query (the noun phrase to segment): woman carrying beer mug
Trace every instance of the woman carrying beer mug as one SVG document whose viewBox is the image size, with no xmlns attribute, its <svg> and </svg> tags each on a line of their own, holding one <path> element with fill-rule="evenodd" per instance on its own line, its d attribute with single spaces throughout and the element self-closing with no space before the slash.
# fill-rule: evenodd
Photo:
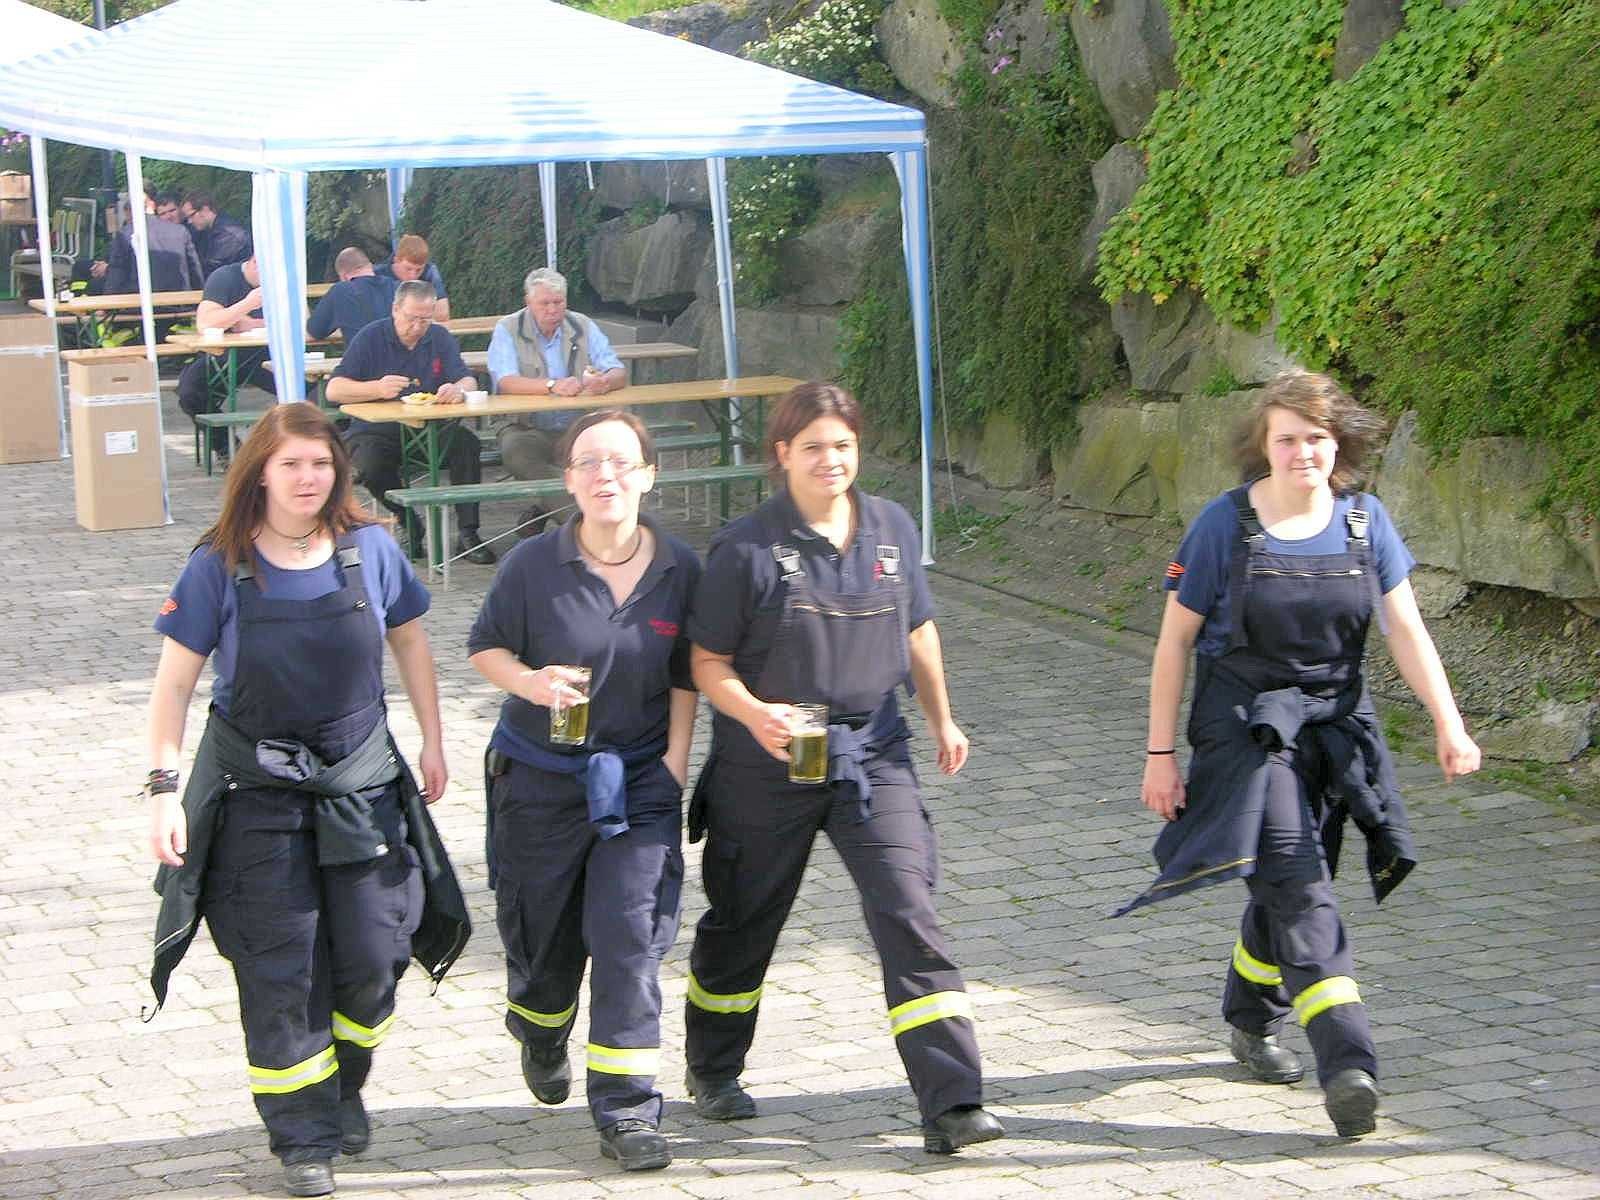
<svg viewBox="0 0 1600 1200">
<path fill-rule="evenodd" d="M 730 524 L 713 540 L 690 618 L 694 680 L 714 708 L 712 749 L 691 803 L 690 837 L 708 834 L 702 870 L 709 908 L 698 924 L 691 960 L 686 1019 L 687 1086 L 701 1115 L 722 1121 L 751 1117 L 756 1105 L 738 1081 L 755 1031 L 764 975 L 798 889 L 817 832 L 825 830 L 854 878 L 883 968 L 888 1021 L 920 1107 L 926 1151 L 945 1154 L 1004 1134 L 999 1122 L 982 1108 L 982 1080 L 970 1002 L 933 910 L 937 847 L 919 792 L 895 687 L 913 683 L 938 747 L 939 767 L 952 776 L 965 764 L 969 744 L 950 714 L 940 646 L 914 524 L 901 506 L 857 490 L 861 412 L 851 394 L 824 383 L 805 383 L 781 398 L 768 426 L 769 450 L 782 490 L 749 515 Z"/>
<path fill-rule="evenodd" d="M 573 422 L 560 447 L 565 483 L 579 510 L 566 524 L 523 542 L 506 556 L 469 636 L 471 664 L 507 695 L 487 754 L 488 851 L 508 974 L 507 1027 L 520 1044 L 524 1080 L 541 1103 L 560 1104 L 571 1090 L 567 1048 L 586 959 L 592 959 L 586 1094 L 604 1154 L 629 1171 L 665 1167 L 672 1158 L 658 1129 L 662 1099 L 654 1084 L 659 1058 L 659 963 L 676 935 L 682 876 L 681 803 L 696 703 L 683 628 L 701 568 L 693 551 L 639 512 L 641 498 L 652 487 L 656 456 L 652 439 L 637 417 L 614 409 L 590 413 Z"/>
</svg>

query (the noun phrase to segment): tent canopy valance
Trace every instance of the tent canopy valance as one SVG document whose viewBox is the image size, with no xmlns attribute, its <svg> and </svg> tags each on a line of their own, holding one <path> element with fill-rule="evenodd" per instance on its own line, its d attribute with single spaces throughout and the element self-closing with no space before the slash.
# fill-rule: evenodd
<svg viewBox="0 0 1600 1200">
<path fill-rule="evenodd" d="M 926 123 L 920 112 L 540 0 L 177 0 L 161 10 L 93 36 L 0 67 L 0 124 L 34 134 L 36 175 L 42 172 L 43 137 L 126 153 L 130 191 L 139 191 L 145 155 L 237 169 L 253 174 L 253 224 L 270 345 L 280 400 L 303 399 L 306 172 L 318 170 L 386 169 L 395 209 L 407 174 L 414 167 L 539 163 L 548 243 L 553 248 L 553 164 L 560 161 L 706 159 L 727 374 L 738 375 L 725 164 L 727 157 L 879 152 L 889 155 L 899 180 L 922 413 L 922 510 L 925 557 L 931 550 L 932 391 Z M 133 226 L 142 292 L 150 291 L 142 221 Z M 154 338 L 148 299 L 143 310 L 146 345 Z M 45 189 L 35 188 L 44 217 Z"/>
</svg>

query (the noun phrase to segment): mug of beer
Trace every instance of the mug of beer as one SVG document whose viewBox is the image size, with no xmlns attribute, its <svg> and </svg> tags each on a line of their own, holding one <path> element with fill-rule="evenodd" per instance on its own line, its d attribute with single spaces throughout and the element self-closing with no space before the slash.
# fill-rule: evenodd
<svg viewBox="0 0 1600 1200">
<path fill-rule="evenodd" d="M 790 758 L 788 773 L 789 780 L 796 783 L 814 785 L 823 783 L 827 780 L 829 762 L 827 728 L 828 706 L 816 704 L 796 704 L 791 706 L 795 712 L 790 726 L 791 740 L 788 747 Z"/>
<path fill-rule="evenodd" d="M 570 682 L 564 681 L 554 685 L 556 704 L 549 709 L 550 741 L 555 744 L 581 746 L 586 742 L 589 713 L 591 669 L 584 667 L 569 667 L 565 670 L 576 672 L 580 678 Z"/>
</svg>

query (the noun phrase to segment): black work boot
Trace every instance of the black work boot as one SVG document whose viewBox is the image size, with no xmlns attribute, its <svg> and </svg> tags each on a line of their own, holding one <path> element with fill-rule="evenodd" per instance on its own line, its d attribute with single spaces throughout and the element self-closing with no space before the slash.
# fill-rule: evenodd
<svg viewBox="0 0 1600 1200">
<path fill-rule="evenodd" d="M 1234 1058 L 1245 1066 L 1257 1081 L 1274 1084 L 1290 1084 L 1302 1079 L 1304 1072 L 1298 1056 L 1291 1050 L 1279 1044 L 1275 1035 L 1257 1035 L 1232 1026 L 1229 1047 Z"/>
<path fill-rule="evenodd" d="M 639 1119 L 624 1119 L 601 1130 L 600 1152 L 603 1157 L 616 1160 L 623 1169 L 629 1171 L 659 1169 L 670 1165 L 672 1158 L 669 1145 L 653 1124 Z"/>
<path fill-rule="evenodd" d="M 335 1189 L 331 1160 L 318 1159 L 287 1163 L 284 1167 L 284 1186 L 288 1195 L 298 1197 L 310 1197 L 331 1195 Z"/>
<path fill-rule="evenodd" d="M 1379 1094 L 1374 1077 L 1360 1068 L 1348 1068 L 1333 1075 L 1325 1089 L 1325 1107 L 1340 1137 L 1354 1138 L 1373 1132 L 1376 1127 L 1375 1117 L 1379 1100 Z"/>
<path fill-rule="evenodd" d="M 555 1106 L 565 1101 L 570 1093 L 572 1077 L 565 1042 L 550 1050 L 540 1050 L 530 1043 L 523 1042 L 521 1052 L 521 1063 L 524 1079 L 533 1095 L 542 1103 Z"/>
<path fill-rule="evenodd" d="M 717 1080 L 698 1079 L 692 1071 L 686 1074 L 685 1081 L 686 1087 L 699 1115 L 713 1120 L 728 1121 L 752 1118 L 756 1115 L 756 1104 L 736 1078 Z"/>
<path fill-rule="evenodd" d="M 978 1105 L 964 1105 L 951 1108 L 923 1126 L 925 1152 L 944 1155 L 952 1154 L 966 1146 L 1003 1137 L 1006 1132 L 998 1119 Z"/>
</svg>

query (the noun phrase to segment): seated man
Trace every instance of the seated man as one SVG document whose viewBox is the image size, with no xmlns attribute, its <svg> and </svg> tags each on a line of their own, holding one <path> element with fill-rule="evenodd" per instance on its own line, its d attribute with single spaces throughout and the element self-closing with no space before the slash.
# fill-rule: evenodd
<svg viewBox="0 0 1600 1200">
<path fill-rule="evenodd" d="M 217 210 L 214 199 L 209 192 L 193 191 L 185 195 L 179 209 L 182 218 L 193 234 L 207 279 L 220 267 L 241 262 L 253 255 L 252 239 L 249 230 L 234 218 Z"/>
<path fill-rule="evenodd" d="M 257 260 L 252 254 L 242 262 L 227 264 L 214 270 L 206 279 L 202 299 L 196 310 L 195 323 L 198 330 L 219 329 L 231 333 L 247 332 L 265 327 L 261 309 L 262 298 Z M 218 411 L 220 398 L 213 395 L 209 384 L 206 354 L 202 353 L 184 367 L 178 379 L 178 396 L 181 408 L 193 417 L 201 413 Z M 268 354 L 265 348 L 239 350 L 236 355 L 238 385 L 253 384 L 269 391 L 275 390 L 275 383 L 263 366 Z M 215 427 L 210 434 L 214 453 L 226 463 L 230 446 L 229 431 Z"/>
<path fill-rule="evenodd" d="M 346 247 L 336 256 L 335 269 L 339 280 L 318 302 L 307 322 L 308 335 L 315 339 L 326 339 L 337 329 L 348 344 L 366 325 L 389 318 L 398 281 L 377 275 L 369 258 L 360 248 Z"/>
<path fill-rule="evenodd" d="M 392 400 L 413 392 L 432 392 L 445 402 L 460 403 L 477 383 L 462 361 L 458 340 L 434 320 L 436 298 L 431 284 L 415 279 L 398 285 L 389 319 L 366 326 L 350 342 L 326 389 L 329 402 L 340 404 Z M 369 422 L 353 418 L 346 437 L 357 475 L 386 508 L 407 523 L 413 556 L 421 551 L 421 523 L 386 498 L 389 491 L 402 486 L 402 446 L 398 422 Z M 450 481 L 460 485 L 480 482 L 479 439 L 467 429 L 455 425 L 443 431 Z M 479 505 L 471 503 L 456 506 L 460 532 L 456 550 L 471 562 L 486 565 L 496 562 L 496 554 L 479 536 Z"/>
<path fill-rule="evenodd" d="M 537 268 L 525 276 L 525 307 L 498 321 L 488 349 L 488 368 L 495 393 L 564 396 L 605 393 L 627 385 L 627 373 L 602 330 L 589 318 L 567 308 L 567 279 L 552 268 Z M 562 473 L 563 465 L 555 462 L 557 445 L 575 411 L 540 413 L 505 426 L 498 435 L 503 467 L 518 479 L 554 478 Z M 519 523 L 529 535 L 542 529 L 542 510 L 535 505 L 523 513 Z"/>
<path fill-rule="evenodd" d="M 420 279 L 431 284 L 437 296 L 436 320 L 442 322 L 450 320 L 450 307 L 447 290 L 437 265 L 430 261 L 430 250 L 427 242 L 419 235 L 407 234 L 398 239 L 391 262 L 379 265 L 374 269 L 377 275 L 401 282 Z"/>
</svg>

